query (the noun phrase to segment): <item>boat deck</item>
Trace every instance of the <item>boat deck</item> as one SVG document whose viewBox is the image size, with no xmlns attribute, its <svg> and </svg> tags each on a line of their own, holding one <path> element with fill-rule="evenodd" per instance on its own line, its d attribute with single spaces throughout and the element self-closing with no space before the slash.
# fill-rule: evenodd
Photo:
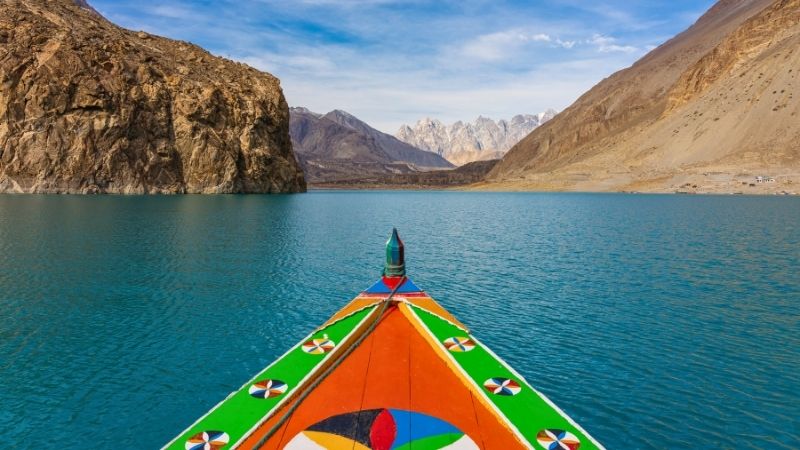
<svg viewBox="0 0 800 450">
<path fill-rule="evenodd" d="M 322 326 L 222 402 L 168 445 L 168 449 L 220 449 L 224 448 L 299 449 L 325 448 L 330 449 L 480 448 L 495 449 L 535 448 L 556 449 L 603 448 L 573 421 L 470 333 L 468 329 L 411 282 L 405 278 L 406 288 L 393 289 L 383 279 L 354 300 Z"/>
<path fill-rule="evenodd" d="M 466 327 L 405 276 L 404 247 L 395 229 L 387 245 L 387 259 L 383 277 L 294 347 L 210 411 L 163 448 L 170 450 L 268 449 L 321 449 L 344 450 L 511 449 L 542 448 L 549 450 L 603 449 L 592 437 L 474 336 Z"/>
</svg>

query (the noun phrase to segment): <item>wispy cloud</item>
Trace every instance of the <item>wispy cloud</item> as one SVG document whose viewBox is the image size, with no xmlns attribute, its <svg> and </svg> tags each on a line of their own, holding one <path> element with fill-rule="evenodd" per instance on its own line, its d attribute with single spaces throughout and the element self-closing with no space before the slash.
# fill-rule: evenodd
<svg viewBox="0 0 800 450">
<path fill-rule="evenodd" d="M 428 115 L 450 121 L 475 118 L 478 114 L 505 117 L 553 108 L 562 109 L 602 78 L 634 62 L 648 50 L 689 25 L 701 8 L 709 6 L 714 0 L 674 0 L 670 2 L 630 2 L 626 0 L 554 0 L 548 3 L 524 0 L 299 0 L 256 0 L 248 2 L 229 0 L 90 0 L 106 17 L 124 26 L 196 43 L 219 55 L 239 60 L 280 77 L 289 104 L 323 112 L 335 108 L 347 110 L 385 131 L 394 132 L 400 125 Z"/>
<path fill-rule="evenodd" d="M 549 45 L 569 49 L 575 45 L 575 41 L 567 41 L 556 38 L 546 33 L 538 33 L 520 29 L 501 31 L 479 36 L 466 42 L 460 51 L 465 57 L 488 61 L 495 61 L 515 56 L 526 46 L 536 44 Z"/>
<path fill-rule="evenodd" d="M 300 3 L 312 5 L 328 5 L 347 8 L 376 5 L 398 4 L 403 2 L 396 0 L 294 0 Z"/>
<path fill-rule="evenodd" d="M 601 34 L 595 34 L 588 42 L 591 44 L 595 45 L 598 51 L 604 53 L 618 52 L 627 53 L 634 53 L 639 51 L 639 48 L 631 45 L 621 45 L 617 43 L 617 39 L 613 37 L 600 35 Z"/>
<path fill-rule="evenodd" d="M 151 11 L 153 15 L 171 19 L 186 20 L 196 20 L 202 16 L 197 12 L 187 7 L 176 5 L 159 5 L 154 7 Z"/>
</svg>

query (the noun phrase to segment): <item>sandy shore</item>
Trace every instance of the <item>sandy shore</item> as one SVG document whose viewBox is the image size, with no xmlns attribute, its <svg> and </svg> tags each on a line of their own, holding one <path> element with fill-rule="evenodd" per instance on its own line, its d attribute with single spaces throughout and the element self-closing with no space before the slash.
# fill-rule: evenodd
<svg viewBox="0 0 800 450">
<path fill-rule="evenodd" d="M 433 185 L 385 184 L 369 183 L 361 184 L 347 183 L 343 184 L 331 183 L 311 184 L 308 189 L 315 190 L 439 190 L 462 191 L 517 192 L 598 192 L 681 194 L 756 195 L 800 195 L 800 173 L 786 173 L 779 175 L 757 175 L 749 173 L 703 172 L 701 173 L 689 173 L 638 180 L 627 174 L 613 174 L 597 177 L 580 174 L 561 174 L 557 176 L 547 174 L 526 179 L 495 182 L 483 182 L 467 185 L 451 186 Z M 757 181 L 758 176 L 764 177 L 764 181 Z"/>
<path fill-rule="evenodd" d="M 687 172 L 669 175 L 650 174 L 652 177 L 640 178 L 624 172 L 616 173 L 551 173 L 532 176 L 524 179 L 495 182 L 483 182 L 471 185 L 466 190 L 493 191 L 595 192 L 661 193 L 694 194 L 786 195 L 800 195 L 800 173 L 768 171 L 763 173 L 754 171 L 705 171 L 703 172 Z"/>
</svg>

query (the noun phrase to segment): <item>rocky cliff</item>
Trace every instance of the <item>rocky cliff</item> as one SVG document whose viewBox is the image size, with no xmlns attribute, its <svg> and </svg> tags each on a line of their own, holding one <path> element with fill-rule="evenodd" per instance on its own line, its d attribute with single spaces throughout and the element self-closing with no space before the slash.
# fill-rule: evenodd
<svg viewBox="0 0 800 450">
<path fill-rule="evenodd" d="M 536 130 L 512 149 L 487 177 L 492 185 L 506 188 L 576 190 L 625 190 L 719 192 L 795 191 L 800 178 L 800 103 L 793 96 L 798 86 L 797 73 L 800 69 L 800 0 L 721 0 L 687 30 L 653 51 L 632 66 L 605 79 L 547 124 Z M 777 181 L 770 185 L 753 185 L 757 175 L 773 176 Z"/>
<path fill-rule="evenodd" d="M 498 159 L 502 157 L 509 149 L 532 131 L 555 116 L 556 112 L 551 110 L 535 115 L 516 115 L 510 121 L 502 120 L 496 121 L 480 116 L 473 123 L 456 122 L 450 125 L 445 125 L 438 120 L 428 118 L 420 120 L 412 127 L 405 125 L 400 128 L 396 135 L 398 139 L 415 146 L 438 154 L 458 166 L 473 161 Z"/>
<path fill-rule="evenodd" d="M 48 193 L 205 193 L 296 192 L 305 190 L 304 178 L 292 152 L 289 131 L 289 111 L 277 78 L 238 63 L 216 57 L 193 45 L 121 28 L 104 19 L 82 0 L 3 0 L 0 6 L 0 191 Z"/>
</svg>

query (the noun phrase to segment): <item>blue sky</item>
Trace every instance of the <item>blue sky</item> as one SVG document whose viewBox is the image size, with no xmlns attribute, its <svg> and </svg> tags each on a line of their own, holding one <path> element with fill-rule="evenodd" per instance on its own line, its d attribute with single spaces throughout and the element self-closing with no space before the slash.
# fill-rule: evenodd
<svg viewBox="0 0 800 450">
<path fill-rule="evenodd" d="M 471 120 L 480 114 L 497 119 L 554 108 L 561 111 L 602 78 L 627 66 L 692 23 L 713 4 L 713 0 L 597 0 L 460 1 L 384 0 L 262 0 L 240 1 L 218 0 L 89 0 L 103 15 L 123 27 L 194 42 L 215 54 L 239 60 L 280 77 L 289 104 L 323 112 L 338 108 L 346 110 L 384 131 L 394 133 L 402 123 L 412 123 L 423 117 L 436 117 L 444 121 Z"/>
</svg>

